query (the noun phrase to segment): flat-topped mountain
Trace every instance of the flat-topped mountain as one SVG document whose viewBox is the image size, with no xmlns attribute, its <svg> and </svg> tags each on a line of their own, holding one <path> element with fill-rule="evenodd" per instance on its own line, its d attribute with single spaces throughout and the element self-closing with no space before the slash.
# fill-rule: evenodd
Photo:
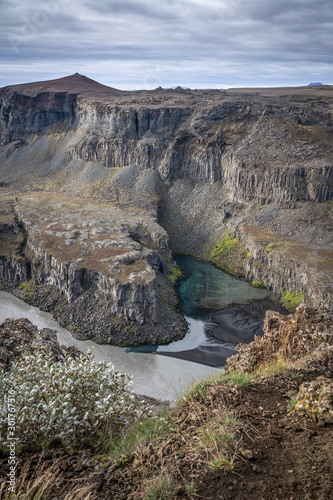
<svg viewBox="0 0 333 500">
<path fill-rule="evenodd" d="M 332 304 L 333 276 L 332 216 L 333 206 L 333 86 L 271 89 L 190 90 L 177 88 L 127 92 L 104 86 L 76 73 L 62 79 L 0 88 L 0 179 L 3 201 L 3 218 L 10 221 L 3 224 L 0 274 L 7 283 L 19 283 L 31 277 L 37 287 L 52 286 L 68 301 L 60 315 L 64 324 L 82 337 L 92 336 L 102 341 L 122 343 L 143 343 L 155 336 L 162 342 L 181 335 L 183 324 L 174 307 L 175 299 L 171 278 L 172 251 L 187 252 L 209 260 L 237 276 L 262 283 L 276 291 L 300 292 L 309 304 Z M 43 294 L 43 288 L 35 288 L 33 296 L 37 304 Z M 163 333 L 157 326 L 164 323 Z"/>
</svg>

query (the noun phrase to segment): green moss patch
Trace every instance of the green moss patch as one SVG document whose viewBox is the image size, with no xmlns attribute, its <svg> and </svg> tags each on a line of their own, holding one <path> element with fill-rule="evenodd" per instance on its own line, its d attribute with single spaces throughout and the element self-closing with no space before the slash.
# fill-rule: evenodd
<svg viewBox="0 0 333 500">
<path fill-rule="evenodd" d="M 229 232 L 222 241 L 216 245 L 209 255 L 209 260 L 219 268 L 237 277 L 245 277 L 244 268 L 244 260 L 250 256 L 249 252 L 244 248 L 236 237 L 232 237 Z"/>
<path fill-rule="evenodd" d="M 26 296 L 32 296 L 34 295 L 36 291 L 36 287 L 35 283 L 31 280 L 28 281 L 24 282 L 18 287 L 18 288 L 23 291 Z"/>
<path fill-rule="evenodd" d="M 182 277 L 182 272 L 178 265 L 177 264 L 173 264 L 169 266 L 170 273 L 167 275 L 168 279 L 172 281 L 173 285 L 174 284 Z"/>
<path fill-rule="evenodd" d="M 221 255 L 223 253 L 227 251 L 237 247 L 239 244 L 239 240 L 236 238 L 232 238 L 232 237 L 229 232 L 226 237 L 218 244 L 215 247 L 211 253 L 212 257 L 217 257 Z"/>
<path fill-rule="evenodd" d="M 285 246 L 284 242 L 280 242 L 272 241 L 265 246 L 265 249 L 267 253 L 274 252 L 281 250 L 285 247 Z"/>
<path fill-rule="evenodd" d="M 301 303 L 303 297 L 302 293 L 290 292 L 286 290 L 285 289 L 281 297 L 281 301 L 283 305 L 288 311 L 292 312 L 296 311 L 295 310 Z"/>
<path fill-rule="evenodd" d="M 255 280 L 251 283 L 252 285 L 253 286 L 257 288 L 265 288 L 265 286 L 263 282 L 256 280 Z"/>
</svg>

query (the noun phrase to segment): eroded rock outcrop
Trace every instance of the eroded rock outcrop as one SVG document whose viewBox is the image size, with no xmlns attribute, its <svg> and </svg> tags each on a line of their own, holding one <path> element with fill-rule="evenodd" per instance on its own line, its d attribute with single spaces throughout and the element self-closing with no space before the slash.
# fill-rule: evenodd
<svg viewBox="0 0 333 500">
<path fill-rule="evenodd" d="M 26 243 L 21 255 L 16 256 L 16 269 L 21 261 L 26 273 L 17 282 L 22 283 L 28 275 L 32 278 L 29 284 L 23 283 L 15 293 L 31 303 L 45 308 L 45 293 L 53 297 L 48 307 L 57 317 L 60 323 L 68 328 L 80 339 L 91 338 L 98 342 L 122 345 L 163 342 L 182 337 L 186 330 L 185 322 L 175 309 L 176 298 L 175 293 L 166 275 L 171 257 L 167 236 L 164 230 L 148 217 L 138 219 L 134 213 L 126 214 L 110 204 L 86 204 L 85 200 L 63 197 L 52 203 L 45 194 L 24 197 L 15 207 L 15 215 L 26 235 Z M 7 265 L 1 269 L 3 281 L 12 284 Z M 153 241 L 155 249 L 150 248 L 139 242 L 141 231 L 146 244 Z M 136 241 L 131 238 L 132 233 L 137 236 Z"/>
<path fill-rule="evenodd" d="M 295 360 L 301 358 L 307 354 L 313 353 L 315 349 L 326 349 L 333 345 L 333 314 L 331 310 L 323 309 L 314 309 L 301 305 L 296 310 L 294 315 L 285 316 L 273 311 L 268 311 L 266 314 L 263 327 L 264 333 L 263 337 L 255 336 L 255 340 L 248 344 L 238 344 L 237 349 L 238 353 L 227 360 L 227 365 L 226 370 L 234 370 L 244 372 L 251 372 L 257 367 L 276 360 L 283 359 Z"/>
<path fill-rule="evenodd" d="M 27 319 L 6 319 L 0 326 L 0 365 L 5 370 L 9 370 L 13 361 L 21 355 L 21 347 L 23 346 L 33 352 L 32 344 L 38 333 L 44 346 L 49 348 L 55 361 L 59 360 L 66 354 L 70 354 L 71 357 L 77 357 L 83 354 L 76 348 L 72 346 L 68 347 L 60 346 L 57 338 L 56 331 L 45 328 L 40 330 Z"/>
</svg>

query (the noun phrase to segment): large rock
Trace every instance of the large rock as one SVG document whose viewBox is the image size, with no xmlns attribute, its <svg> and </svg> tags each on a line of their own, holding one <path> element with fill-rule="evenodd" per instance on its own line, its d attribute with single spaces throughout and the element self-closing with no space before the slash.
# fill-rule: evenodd
<svg viewBox="0 0 333 500">
<path fill-rule="evenodd" d="M 333 384 L 332 380 L 325 377 L 319 377 L 311 382 L 307 382 L 301 385 L 300 389 L 297 395 L 297 401 L 295 409 L 299 414 L 305 418 L 313 420 L 320 425 L 331 424 L 333 423 Z"/>
<path fill-rule="evenodd" d="M 273 311 L 267 311 L 264 322 L 264 335 L 261 337 L 255 336 L 255 340 L 248 344 L 238 344 L 236 349 L 238 353 L 227 360 L 227 371 L 234 370 L 244 372 L 251 372 L 256 368 L 268 363 L 278 360 L 294 360 L 311 353 L 316 349 L 325 348 L 329 346 L 333 346 L 333 311 L 322 308 L 317 309 L 311 308 L 301 305 L 296 310 L 295 314 L 286 316 Z"/>
<path fill-rule="evenodd" d="M 73 357 L 77 357 L 83 355 L 79 350 L 72 346 L 70 347 L 60 346 L 57 338 L 56 331 L 45 328 L 40 330 L 27 319 L 6 319 L 0 326 L 0 365 L 5 370 L 10 370 L 12 362 L 21 355 L 21 348 L 24 347 L 33 352 L 33 343 L 38 333 L 44 346 L 49 348 L 55 361 L 61 360 L 66 353 Z"/>
</svg>

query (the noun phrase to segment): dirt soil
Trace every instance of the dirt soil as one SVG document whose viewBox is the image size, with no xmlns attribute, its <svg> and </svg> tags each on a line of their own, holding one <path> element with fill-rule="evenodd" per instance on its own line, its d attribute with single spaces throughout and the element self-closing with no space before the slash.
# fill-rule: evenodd
<svg viewBox="0 0 333 500">
<path fill-rule="evenodd" d="M 333 461 L 333 426 L 320 427 L 313 422 L 305 422 L 292 413 L 288 412 L 287 406 L 290 399 L 297 391 L 300 381 L 311 380 L 318 374 L 325 374 L 324 365 L 317 363 L 308 370 L 302 370 L 296 374 L 301 378 L 277 375 L 257 381 L 241 391 L 241 396 L 234 404 L 237 415 L 248 423 L 248 432 L 242 436 L 242 447 L 253 451 L 253 458 L 249 460 L 241 456 L 234 474 L 225 475 L 214 471 L 204 474 L 197 495 L 207 499 L 235 499 L 239 500 L 288 499 L 292 500 L 303 499 L 332 499 L 333 483 L 332 471 Z M 332 356 L 329 362 L 332 377 Z"/>
<path fill-rule="evenodd" d="M 198 393 L 192 397 L 190 406 L 186 402 L 178 405 L 172 417 L 174 426 L 167 439 L 144 443 L 131 455 L 127 455 L 113 462 L 106 456 L 92 458 L 91 451 L 85 450 L 78 452 L 68 448 L 47 450 L 44 454 L 27 449 L 19 458 L 18 469 L 28 469 L 28 478 L 38 470 L 51 470 L 55 477 L 50 498 L 130 499 L 163 498 L 184 498 L 220 500 L 261 500 L 265 499 L 298 500 L 328 500 L 332 498 L 333 484 L 332 468 L 333 464 L 333 425 L 319 426 L 314 422 L 302 420 L 295 412 L 290 412 L 288 405 L 302 383 L 323 375 L 332 379 L 333 371 L 333 351 L 328 349 L 310 360 L 304 368 L 271 375 L 252 381 L 248 387 L 237 385 L 217 384 L 209 386 L 203 393 Z M 204 457 L 189 445 L 195 438 L 199 427 L 216 412 L 220 411 L 224 406 L 246 425 L 238 431 L 235 467 L 232 472 L 209 469 Z M 147 478 L 158 477 L 166 471 L 172 474 L 176 482 L 173 492 L 164 496 L 148 497 L 143 485 Z M 3 454 L 0 461 L 0 483 L 5 480 L 7 469 L 7 458 Z M 195 492 L 190 492 L 185 487 L 195 483 Z"/>
</svg>

